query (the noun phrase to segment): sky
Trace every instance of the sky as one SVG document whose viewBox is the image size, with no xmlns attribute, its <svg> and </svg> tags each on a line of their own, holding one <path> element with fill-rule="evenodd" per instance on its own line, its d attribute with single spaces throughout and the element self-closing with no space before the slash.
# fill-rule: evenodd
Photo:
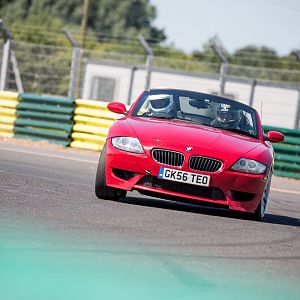
<svg viewBox="0 0 300 300">
<path fill-rule="evenodd" d="M 247 45 L 264 46 L 270 47 L 277 51 L 278 55 L 287 55 L 291 50 L 300 49 L 300 0 L 149 0 L 157 9 L 157 17 L 154 23 L 156 27 L 164 29 L 167 36 L 167 44 L 171 43 L 178 48 L 190 53 L 194 50 L 201 50 L 203 45 L 210 38 L 217 35 L 227 50 L 232 53 L 237 49 L 241 48 Z"/>
</svg>

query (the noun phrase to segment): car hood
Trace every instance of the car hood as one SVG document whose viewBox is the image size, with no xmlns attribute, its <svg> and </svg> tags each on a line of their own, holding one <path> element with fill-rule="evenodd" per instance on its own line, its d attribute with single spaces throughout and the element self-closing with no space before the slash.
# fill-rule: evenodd
<svg viewBox="0 0 300 300">
<path fill-rule="evenodd" d="M 230 154 L 232 156 L 240 157 L 262 144 L 259 140 L 253 138 L 228 131 L 202 125 L 194 124 L 179 120 L 171 120 L 134 117 L 125 119 L 120 122 L 126 122 L 132 129 L 141 142 L 144 148 L 152 147 L 165 148 L 180 151 L 186 151 L 187 146 L 193 147 L 193 154 L 208 155 L 212 157 L 218 157 Z"/>
</svg>

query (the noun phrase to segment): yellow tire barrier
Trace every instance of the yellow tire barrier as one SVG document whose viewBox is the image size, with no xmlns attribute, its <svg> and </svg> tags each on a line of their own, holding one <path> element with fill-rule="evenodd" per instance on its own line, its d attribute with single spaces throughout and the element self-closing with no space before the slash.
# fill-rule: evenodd
<svg viewBox="0 0 300 300">
<path fill-rule="evenodd" d="M 71 142 L 70 146 L 74 148 L 88 149 L 89 150 L 101 151 L 103 147 L 103 145 L 99 144 L 83 142 L 78 141 L 75 141 Z"/>
<path fill-rule="evenodd" d="M 108 128 L 104 128 L 96 126 L 93 126 L 81 124 L 76 124 L 75 122 L 75 125 L 73 127 L 73 132 L 89 133 L 91 134 L 98 135 L 107 136 L 108 132 Z"/>
<path fill-rule="evenodd" d="M 15 92 L 7 91 L 0 91 L 0 99 L 15 100 L 17 100 L 18 102 L 18 98 L 19 94 Z"/>
<path fill-rule="evenodd" d="M 98 101 L 92 100 L 76 99 L 75 102 L 76 107 L 74 113 L 74 121 L 72 137 L 73 141 L 70 145 L 71 147 L 85 149 L 94 150 L 98 151 L 102 149 L 107 137 L 109 129 L 115 120 L 120 117 L 120 115 L 109 111 L 107 108 L 107 102 Z"/>
<path fill-rule="evenodd" d="M 6 124 L 0 123 L 0 130 L 2 131 L 9 132 L 13 132 L 14 125 L 12 124 Z"/>
<path fill-rule="evenodd" d="M 9 124 L 9 125 L 13 125 L 16 119 L 16 117 L 12 117 L 0 115 L 0 123 Z"/>
<path fill-rule="evenodd" d="M 0 129 L 0 136 L 3 137 L 7 138 L 11 138 L 15 135 L 14 134 L 13 132 L 9 132 L 3 131 Z"/>
<path fill-rule="evenodd" d="M 89 116 L 94 117 L 107 119 L 112 120 L 118 119 L 116 118 L 120 116 L 116 114 L 105 110 L 97 109 L 82 107 L 77 107 L 74 112 L 76 116 L 77 115 Z"/>
<path fill-rule="evenodd" d="M 14 100 L 9 100 L 1 98 L 0 99 L 0 105 L 1 107 L 12 108 L 16 108 L 18 104 L 18 101 Z"/>
<path fill-rule="evenodd" d="M 71 135 L 74 140 L 75 140 L 83 142 L 86 141 L 100 143 L 105 143 L 106 141 L 106 136 L 100 136 L 92 134 L 83 133 L 77 132 L 75 132 Z"/>
<path fill-rule="evenodd" d="M 7 91 L 0 91 L 0 136 L 3 137 L 13 137 L 14 135 L 14 124 L 16 120 L 16 108 L 19 102 L 18 97 L 18 93 Z"/>
<path fill-rule="evenodd" d="M 74 118 L 75 123 L 80 124 L 84 124 L 88 125 L 89 124 L 95 126 L 99 126 L 103 127 L 108 128 L 112 125 L 114 121 L 105 119 L 96 118 L 92 117 L 88 117 L 80 115 L 75 115 Z"/>
<path fill-rule="evenodd" d="M 88 107 L 107 110 L 107 102 L 91 100 L 80 99 L 76 99 L 75 102 L 76 106 L 79 107 Z"/>
<path fill-rule="evenodd" d="M 0 105 L 0 116 L 16 116 L 16 109 L 12 108 L 8 108 L 2 107 Z"/>
</svg>

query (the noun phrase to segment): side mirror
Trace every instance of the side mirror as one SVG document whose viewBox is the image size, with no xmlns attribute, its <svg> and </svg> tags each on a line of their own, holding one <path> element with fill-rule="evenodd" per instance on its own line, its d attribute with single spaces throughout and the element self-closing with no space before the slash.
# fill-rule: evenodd
<svg viewBox="0 0 300 300">
<path fill-rule="evenodd" d="M 284 141 L 284 135 L 282 133 L 275 131 L 270 131 L 268 132 L 266 137 L 268 141 L 275 143 L 279 143 Z"/>
<path fill-rule="evenodd" d="M 126 112 L 126 107 L 123 103 L 117 102 L 112 102 L 107 105 L 108 110 L 109 110 L 115 113 L 121 114 L 125 114 Z"/>
</svg>

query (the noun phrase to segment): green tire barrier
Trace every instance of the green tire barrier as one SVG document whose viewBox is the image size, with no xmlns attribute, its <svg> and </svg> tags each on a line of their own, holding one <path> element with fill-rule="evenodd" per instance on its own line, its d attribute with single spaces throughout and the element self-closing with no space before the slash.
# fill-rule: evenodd
<svg viewBox="0 0 300 300">
<path fill-rule="evenodd" d="M 71 143 L 71 133 L 73 126 L 73 113 L 75 108 L 74 99 L 70 98 L 56 97 L 30 94 L 26 93 L 19 94 L 19 102 L 16 109 L 16 114 L 17 118 L 14 123 L 14 132 L 16 137 L 21 138 L 35 140 L 46 140 L 50 142 L 67 146 Z"/>
<path fill-rule="evenodd" d="M 300 179 L 300 130 L 296 129 L 288 129 L 284 128 L 267 126 L 263 126 L 265 132 L 272 131 L 277 131 L 283 133 L 285 136 L 285 141 L 280 144 L 272 144 L 275 152 L 275 166 L 274 171 L 275 175 L 285 177 Z"/>
<path fill-rule="evenodd" d="M 283 143 L 281 144 L 274 144 L 273 147 L 275 152 L 288 154 L 290 155 L 294 155 L 299 156 L 300 154 L 300 147 L 298 146 Z"/>
<path fill-rule="evenodd" d="M 60 104 L 63 106 L 67 105 L 68 104 L 73 107 L 74 101 L 74 99 L 72 98 L 58 97 L 52 96 L 48 96 L 38 95 L 26 93 L 22 93 L 21 95 L 20 93 L 20 98 L 24 101 L 22 102 L 27 102 L 27 101 L 32 103 L 36 102 L 37 103 L 49 103 L 51 106 L 54 102 L 56 104 Z"/>
<path fill-rule="evenodd" d="M 55 112 L 63 114 L 70 115 L 72 114 L 74 109 L 70 107 L 61 107 L 60 105 L 56 105 L 54 102 L 52 105 L 40 103 L 26 103 L 22 102 L 25 100 L 21 99 L 20 101 L 21 101 L 18 105 L 17 109 L 19 110 L 44 112 L 48 113 L 46 112 L 52 113 L 50 112 L 57 113 Z"/>
<path fill-rule="evenodd" d="M 296 163 L 300 164 L 300 156 L 295 156 L 282 153 L 278 152 L 276 154 L 276 158 L 278 162 L 282 161 L 285 162 Z"/>
<path fill-rule="evenodd" d="M 300 179 L 300 173 L 290 172 L 286 171 L 276 170 L 275 174 L 278 176 L 285 177 L 287 177 L 295 179 Z"/>
<path fill-rule="evenodd" d="M 285 135 L 288 136 L 295 136 L 299 138 L 300 136 L 300 129 L 290 129 L 278 127 L 276 127 L 264 125 L 263 127 L 265 132 L 270 131 L 276 131 L 280 132 Z M 300 140 L 299 143 L 300 145 Z"/>
<path fill-rule="evenodd" d="M 70 142 L 65 140 L 60 140 L 56 138 L 52 139 L 51 137 L 44 138 L 46 137 L 40 137 L 31 135 L 23 134 L 15 134 L 14 137 L 20 139 L 28 139 L 32 141 L 44 141 L 46 140 L 51 143 L 59 145 L 66 147 L 69 146 Z"/>
</svg>

